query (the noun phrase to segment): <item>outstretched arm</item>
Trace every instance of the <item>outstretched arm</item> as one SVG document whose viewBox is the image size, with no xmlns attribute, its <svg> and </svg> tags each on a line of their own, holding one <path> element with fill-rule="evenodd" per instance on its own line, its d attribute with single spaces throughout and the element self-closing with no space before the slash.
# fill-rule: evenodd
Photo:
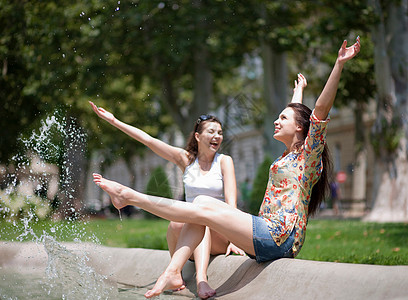
<svg viewBox="0 0 408 300">
<path fill-rule="evenodd" d="M 293 90 L 294 92 L 291 101 L 291 103 L 302 103 L 303 101 L 303 91 L 304 89 L 307 85 L 307 81 L 303 74 L 299 73 L 298 76 L 297 80 L 295 80 L 295 86 Z"/>
<path fill-rule="evenodd" d="M 151 136 L 145 132 L 137 128 L 127 124 L 115 118 L 113 114 L 100 107 L 97 107 L 93 102 L 89 101 L 95 113 L 101 118 L 107 121 L 112 125 L 119 129 L 131 137 L 145 145 L 158 155 L 167 160 L 174 163 L 183 171 L 188 164 L 188 158 L 187 153 L 184 149 L 172 146 L 162 141 Z"/>
<path fill-rule="evenodd" d="M 349 47 L 347 47 L 347 41 L 345 40 L 342 45 L 338 53 L 338 56 L 332 71 L 321 94 L 317 100 L 315 106 L 315 114 L 318 119 L 322 120 L 326 119 L 330 110 L 333 105 L 334 100 L 337 92 L 339 82 L 343 67 L 346 62 L 354 57 L 360 50 L 360 39 L 358 36 L 356 43 Z"/>
</svg>

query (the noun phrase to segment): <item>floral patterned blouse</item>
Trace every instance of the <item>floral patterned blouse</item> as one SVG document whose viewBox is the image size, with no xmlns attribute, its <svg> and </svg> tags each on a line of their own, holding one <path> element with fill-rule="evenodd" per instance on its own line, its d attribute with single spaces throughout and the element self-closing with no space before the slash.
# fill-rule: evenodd
<svg viewBox="0 0 408 300">
<path fill-rule="evenodd" d="M 319 179 L 323 168 L 321 156 L 326 142 L 326 129 L 329 119 L 325 120 L 320 120 L 315 116 L 313 111 L 310 118 L 310 126 L 308 134 L 303 145 L 299 150 L 291 152 L 278 158 L 270 167 L 269 178 L 265 195 L 258 215 L 266 220 L 270 233 L 274 240 L 279 246 L 286 241 L 294 228 L 295 230 L 295 237 L 293 247 L 294 257 L 298 254 L 304 242 L 306 227 L 308 220 L 308 208 L 313 186 Z"/>
</svg>

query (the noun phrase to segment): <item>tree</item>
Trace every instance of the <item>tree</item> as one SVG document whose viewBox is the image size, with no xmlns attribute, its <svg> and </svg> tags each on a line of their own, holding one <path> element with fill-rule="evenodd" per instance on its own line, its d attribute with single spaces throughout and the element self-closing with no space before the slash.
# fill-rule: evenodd
<svg viewBox="0 0 408 300">
<path fill-rule="evenodd" d="M 128 90 L 131 84 L 137 87 L 129 78 L 136 78 L 138 84 L 142 84 L 142 76 L 133 76 L 142 74 L 138 65 L 134 68 L 133 73 L 127 72 L 128 66 L 120 68 L 117 52 L 109 52 L 109 45 L 118 44 L 122 35 L 118 38 L 115 31 L 105 40 L 100 30 L 109 25 L 102 17 L 109 13 L 112 19 L 116 8 L 105 7 L 102 2 L 94 1 L 86 3 L 62 1 L 33 2 L 23 1 L 10 3 L 1 1 L 1 9 L 2 34 L 0 52 L 2 59 L 1 87 L 0 98 L 4 104 L 1 116 L 2 128 L 7 128 L 0 143 L 0 162 L 7 164 L 12 156 L 22 149 L 18 149 L 18 139 L 22 133 L 28 135 L 47 114 L 55 114 L 57 110 L 64 115 L 65 133 L 61 135 L 62 142 L 57 144 L 62 148 L 58 157 L 44 159 L 59 165 L 61 174 L 60 213 L 62 217 L 75 215 L 81 206 L 83 185 L 86 168 L 85 157 L 89 148 L 100 149 L 101 143 L 95 143 L 93 138 L 88 145 L 85 138 L 76 138 L 85 136 L 83 128 L 96 128 L 96 117 L 91 111 L 87 102 L 92 97 L 116 100 L 120 95 L 125 101 L 121 106 L 122 112 L 129 112 L 129 107 L 138 108 L 134 118 L 141 124 L 151 117 L 158 118 L 158 112 L 150 109 L 150 104 L 143 100 L 146 95 L 136 94 L 135 88 Z M 122 138 L 111 134 L 111 138 L 103 137 L 114 153 L 122 151 L 128 143 L 114 147 Z M 126 148 L 133 150 L 138 148 L 133 145 Z M 87 133 L 92 137 L 94 130 Z M 92 15 L 85 16 L 85 10 Z M 117 71 L 116 62 L 121 73 Z M 106 14 L 101 14 L 106 9 Z"/>
<path fill-rule="evenodd" d="M 407 119 L 408 111 L 408 1 L 387 1 L 373 0 L 369 2 L 377 17 L 377 22 L 372 29 L 372 36 L 374 43 L 375 73 L 377 88 L 377 116 L 372 135 L 373 145 L 377 158 L 375 162 L 374 195 L 374 204 L 372 210 L 367 219 L 371 221 L 408 221 L 408 190 L 406 186 L 408 175 L 407 147 L 408 137 L 408 123 Z"/>
<path fill-rule="evenodd" d="M 167 176 L 164 170 L 160 165 L 159 167 L 155 168 L 152 173 L 146 187 L 146 194 L 154 196 L 169 198 L 172 198 L 172 193 L 169 182 L 167 178 Z M 155 216 L 147 212 L 144 213 L 148 217 L 153 217 Z"/>
</svg>

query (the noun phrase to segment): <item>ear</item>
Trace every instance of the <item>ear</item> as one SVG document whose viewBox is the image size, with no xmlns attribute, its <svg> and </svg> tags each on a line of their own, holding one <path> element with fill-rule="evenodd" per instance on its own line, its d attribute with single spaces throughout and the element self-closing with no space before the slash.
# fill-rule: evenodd
<svg viewBox="0 0 408 300">
<path fill-rule="evenodd" d="M 298 132 L 302 132 L 303 130 L 303 129 L 300 125 L 296 125 L 296 131 Z"/>
<path fill-rule="evenodd" d="M 199 141 L 199 134 L 200 133 L 196 132 L 195 131 L 194 136 L 197 142 Z"/>
</svg>

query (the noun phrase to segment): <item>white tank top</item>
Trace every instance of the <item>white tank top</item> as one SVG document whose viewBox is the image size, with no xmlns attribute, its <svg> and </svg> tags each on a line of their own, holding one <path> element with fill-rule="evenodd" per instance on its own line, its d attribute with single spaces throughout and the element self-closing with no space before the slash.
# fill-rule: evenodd
<svg viewBox="0 0 408 300">
<path fill-rule="evenodd" d="M 192 202 L 197 196 L 202 195 L 210 196 L 222 201 L 225 201 L 224 194 L 224 184 L 221 169 L 220 163 L 223 155 L 216 153 L 210 169 L 205 175 L 201 173 L 197 157 L 193 163 L 187 166 L 183 175 L 183 181 L 185 190 L 186 202 Z"/>
</svg>

